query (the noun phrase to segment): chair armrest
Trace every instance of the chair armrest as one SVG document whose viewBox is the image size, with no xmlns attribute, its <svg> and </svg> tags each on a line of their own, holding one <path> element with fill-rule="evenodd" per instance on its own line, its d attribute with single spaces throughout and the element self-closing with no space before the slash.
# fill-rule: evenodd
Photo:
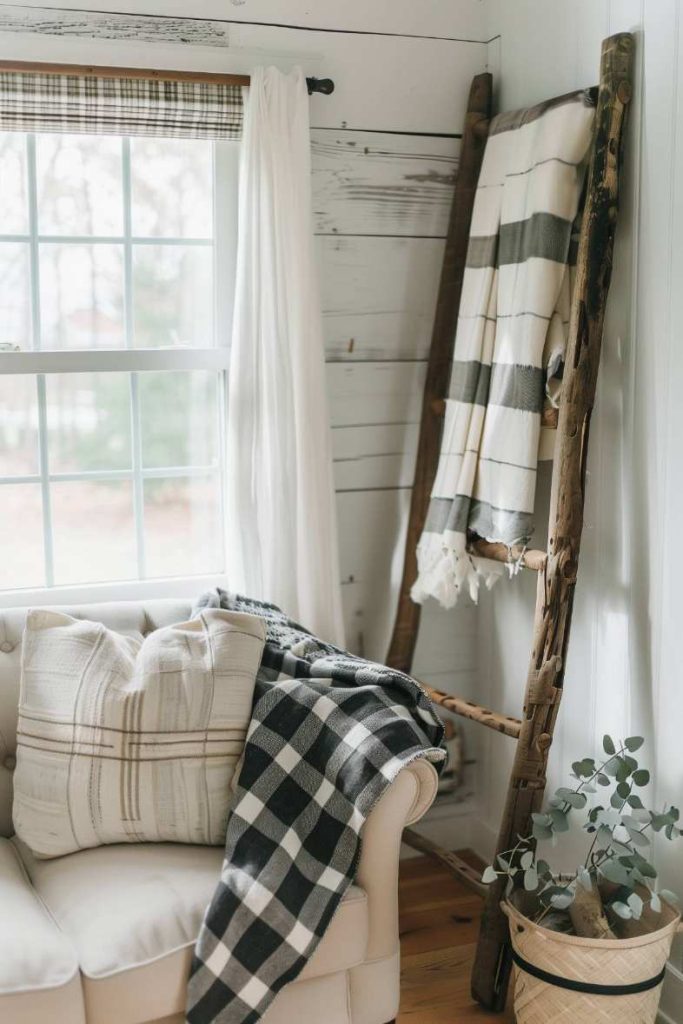
<svg viewBox="0 0 683 1024">
<path fill-rule="evenodd" d="M 367 895 L 369 916 L 369 934 L 366 961 L 392 955 L 398 948 L 398 874 L 401 840 L 404 827 L 419 820 L 431 805 L 437 793 L 438 775 L 432 763 L 421 757 L 402 769 L 369 815 L 362 832 L 362 848 L 356 879 Z"/>
</svg>

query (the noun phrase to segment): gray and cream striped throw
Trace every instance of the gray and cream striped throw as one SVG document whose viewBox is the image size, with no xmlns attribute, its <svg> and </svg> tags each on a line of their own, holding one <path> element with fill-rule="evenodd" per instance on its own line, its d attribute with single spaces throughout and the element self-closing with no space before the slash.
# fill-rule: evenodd
<svg viewBox="0 0 683 1024">
<path fill-rule="evenodd" d="M 425 528 L 418 546 L 418 576 L 411 598 L 419 604 L 432 595 L 445 607 L 453 607 L 464 584 L 475 601 L 481 576 L 490 584 L 502 566 L 467 554 L 468 534 L 508 545 L 528 543 L 532 533 L 541 415 L 546 393 L 555 398 L 549 380 L 557 374 L 563 360 L 570 300 L 570 255 L 573 226 L 579 207 L 595 109 L 587 92 L 579 92 L 524 110 L 502 114 L 493 118 L 475 199 L 440 455 Z"/>
</svg>

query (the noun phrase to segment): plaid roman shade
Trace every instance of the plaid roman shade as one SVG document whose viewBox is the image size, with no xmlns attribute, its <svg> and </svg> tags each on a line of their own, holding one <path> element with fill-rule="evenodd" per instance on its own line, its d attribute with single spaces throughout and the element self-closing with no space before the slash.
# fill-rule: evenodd
<svg viewBox="0 0 683 1024">
<path fill-rule="evenodd" d="M 0 73 L 0 130 L 152 136 L 203 139 L 237 139 L 241 136 L 243 117 L 242 90 L 240 86 L 200 80 L 175 80 L 134 77 L 103 77 L 88 75 L 9 71 Z"/>
</svg>

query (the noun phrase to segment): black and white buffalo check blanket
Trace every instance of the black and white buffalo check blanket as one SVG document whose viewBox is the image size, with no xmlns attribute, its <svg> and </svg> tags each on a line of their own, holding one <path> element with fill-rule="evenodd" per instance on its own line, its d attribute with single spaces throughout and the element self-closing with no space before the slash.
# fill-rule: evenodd
<svg viewBox="0 0 683 1024">
<path fill-rule="evenodd" d="M 220 878 L 197 941 L 188 991 L 187 1021 L 191 1024 L 256 1024 L 280 989 L 297 977 L 316 948 L 354 875 L 358 864 L 363 824 L 374 805 L 401 769 L 416 758 L 428 758 L 440 769 L 445 759 L 442 725 L 430 701 L 411 677 L 351 655 L 316 638 L 288 618 L 277 607 L 219 591 L 203 595 L 196 608 L 221 607 L 258 615 L 266 620 L 267 637 L 256 686 L 253 711 L 227 831 L 225 857 Z"/>
</svg>

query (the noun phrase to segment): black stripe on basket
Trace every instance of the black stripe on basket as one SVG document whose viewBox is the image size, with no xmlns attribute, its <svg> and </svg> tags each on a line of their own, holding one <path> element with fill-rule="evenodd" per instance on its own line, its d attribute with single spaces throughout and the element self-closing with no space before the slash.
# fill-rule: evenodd
<svg viewBox="0 0 683 1024">
<path fill-rule="evenodd" d="M 515 964 L 524 971 L 537 979 L 560 988 L 588 994 L 610 996 L 619 996 L 635 994 L 647 991 L 656 987 L 663 981 L 665 974 L 665 968 L 655 977 L 636 983 L 625 985 L 603 985 L 587 983 L 558 976 L 543 970 L 523 959 L 517 952 L 513 950 L 512 957 Z"/>
</svg>

